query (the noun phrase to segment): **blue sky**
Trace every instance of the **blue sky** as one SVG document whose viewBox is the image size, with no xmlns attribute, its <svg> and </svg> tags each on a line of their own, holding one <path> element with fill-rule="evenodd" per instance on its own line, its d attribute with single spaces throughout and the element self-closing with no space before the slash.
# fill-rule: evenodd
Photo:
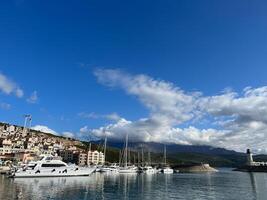
<svg viewBox="0 0 267 200">
<path fill-rule="evenodd" d="M 16 0 L 0 2 L 0 73 L 15 84 L 17 88 L 23 90 L 24 96 L 19 98 L 14 94 L 1 91 L 0 98 L 1 107 L 0 112 L 0 121 L 23 125 L 22 115 L 28 113 L 33 115 L 33 125 L 44 125 L 60 133 L 66 131 L 76 134 L 83 127 L 90 129 L 97 129 L 116 122 L 108 116 L 115 113 L 120 117 L 132 122 L 137 122 L 145 118 L 153 118 L 155 111 L 142 99 L 142 95 L 129 91 L 132 88 L 120 86 L 126 82 L 115 83 L 111 88 L 98 78 L 104 77 L 110 81 L 109 71 L 101 71 L 100 75 L 95 73 L 99 69 L 103 70 L 111 69 L 123 77 L 131 77 L 125 81 L 129 83 L 131 79 L 142 74 L 156 81 L 163 81 L 173 84 L 174 88 L 181 88 L 187 95 L 191 92 L 201 92 L 203 97 L 211 97 L 222 94 L 223 90 L 231 88 L 240 96 L 244 96 L 243 91 L 245 87 L 260 88 L 267 85 L 267 56 L 267 15 L 266 11 L 267 5 L 266 1 L 183 1 L 169 0 L 163 1 L 151 0 L 121 1 L 93 0 L 67 1 Z M 194 123 L 194 119 L 187 120 L 172 124 L 171 127 L 185 128 L 191 125 L 201 129 L 218 128 L 216 124 L 218 116 L 209 112 L 209 115 Z M 242 114 L 237 113 L 219 115 L 228 119 Z M 29 98 L 35 92 L 37 97 L 30 103 Z M 246 116 L 252 113 L 247 111 Z M 225 127 L 219 129 L 224 131 Z"/>
</svg>

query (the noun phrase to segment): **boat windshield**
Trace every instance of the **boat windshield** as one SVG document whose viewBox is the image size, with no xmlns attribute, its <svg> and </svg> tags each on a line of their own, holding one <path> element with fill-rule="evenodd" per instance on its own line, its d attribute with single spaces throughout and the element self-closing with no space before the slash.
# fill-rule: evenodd
<svg viewBox="0 0 267 200">
<path fill-rule="evenodd" d="M 44 159 L 48 161 L 53 160 L 53 157 L 47 157 L 48 158 Z"/>
<path fill-rule="evenodd" d="M 66 165 L 62 164 L 54 164 L 50 163 L 52 164 L 42 164 L 41 167 L 63 167 Z"/>
</svg>

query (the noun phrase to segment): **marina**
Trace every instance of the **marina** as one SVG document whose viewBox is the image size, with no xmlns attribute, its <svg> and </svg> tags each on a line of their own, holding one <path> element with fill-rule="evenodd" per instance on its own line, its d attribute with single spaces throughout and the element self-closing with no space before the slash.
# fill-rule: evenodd
<svg viewBox="0 0 267 200">
<path fill-rule="evenodd" d="M 37 0 L 0 0 L 1 15 L 0 52 L 0 200 L 267 200 L 267 45 L 267 1 L 252 1 L 246 0 L 224 1 L 207 0 L 203 1 L 151 0 L 118 1 L 102 0 L 55 0 L 51 1 Z"/>
</svg>

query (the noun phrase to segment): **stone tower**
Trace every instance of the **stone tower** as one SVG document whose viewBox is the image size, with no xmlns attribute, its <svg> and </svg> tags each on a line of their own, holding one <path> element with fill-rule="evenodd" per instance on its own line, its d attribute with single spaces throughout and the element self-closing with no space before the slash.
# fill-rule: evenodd
<svg viewBox="0 0 267 200">
<path fill-rule="evenodd" d="M 247 165 L 252 166 L 254 161 L 253 162 L 252 152 L 251 154 L 250 149 L 247 149 Z"/>
</svg>

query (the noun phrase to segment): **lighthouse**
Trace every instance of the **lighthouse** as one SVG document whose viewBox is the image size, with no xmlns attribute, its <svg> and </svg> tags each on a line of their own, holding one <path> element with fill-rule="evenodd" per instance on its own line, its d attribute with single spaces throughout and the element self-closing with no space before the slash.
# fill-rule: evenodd
<svg viewBox="0 0 267 200">
<path fill-rule="evenodd" d="M 252 154 L 250 151 L 250 149 L 247 149 L 247 164 L 248 166 L 252 166 L 254 163 L 253 159 Z"/>
</svg>

